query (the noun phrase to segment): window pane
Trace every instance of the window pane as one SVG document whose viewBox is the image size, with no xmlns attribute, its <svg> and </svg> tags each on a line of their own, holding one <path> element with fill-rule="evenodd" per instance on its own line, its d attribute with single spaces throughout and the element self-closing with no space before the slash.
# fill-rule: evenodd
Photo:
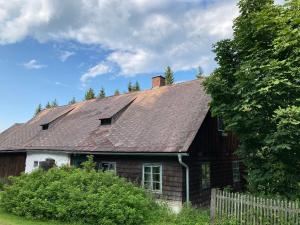
<svg viewBox="0 0 300 225">
<path fill-rule="evenodd" d="M 151 167 L 147 166 L 144 167 L 144 172 L 146 173 L 150 173 L 151 171 Z"/>
<path fill-rule="evenodd" d="M 160 167 L 158 166 L 154 166 L 153 169 L 153 173 L 158 173 L 159 175 L 160 171 Z"/>
<path fill-rule="evenodd" d="M 144 181 L 147 182 L 151 182 L 151 174 L 147 173 L 145 173 L 144 176 Z"/>
<path fill-rule="evenodd" d="M 156 182 L 160 182 L 160 174 L 153 174 L 153 181 Z"/>
<path fill-rule="evenodd" d="M 154 182 L 153 185 L 153 190 L 158 191 L 156 190 L 160 190 L 160 183 L 158 182 Z"/>
<path fill-rule="evenodd" d="M 151 182 L 144 182 L 144 188 L 147 189 L 151 190 L 152 189 L 151 186 Z"/>
</svg>

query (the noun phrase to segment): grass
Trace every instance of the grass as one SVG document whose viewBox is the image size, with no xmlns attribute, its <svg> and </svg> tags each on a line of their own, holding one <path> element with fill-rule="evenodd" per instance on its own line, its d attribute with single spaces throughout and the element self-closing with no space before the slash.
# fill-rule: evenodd
<svg viewBox="0 0 300 225">
<path fill-rule="evenodd" d="M 26 219 L 3 212 L 4 211 L 0 209 L 0 225 L 74 225 L 76 224 L 62 223 L 51 221 L 46 221 L 48 222 L 34 220 Z"/>
</svg>

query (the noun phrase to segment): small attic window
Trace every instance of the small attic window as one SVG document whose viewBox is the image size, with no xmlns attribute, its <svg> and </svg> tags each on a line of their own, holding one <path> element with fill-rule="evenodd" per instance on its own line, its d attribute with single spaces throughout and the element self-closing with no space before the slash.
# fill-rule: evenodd
<svg viewBox="0 0 300 225">
<path fill-rule="evenodd" d="M 42 126 L 42 130 L 48 130 L 49 126 L 49 124 L 42 124 L 44 125 L 40 125 Z"/>
<path fill-rule="evenodd" d="M 112 121 L 112 118 L 107 118 L 99 120 L 101 121 L 101 125 L 111 125 Z"/>
</svg>

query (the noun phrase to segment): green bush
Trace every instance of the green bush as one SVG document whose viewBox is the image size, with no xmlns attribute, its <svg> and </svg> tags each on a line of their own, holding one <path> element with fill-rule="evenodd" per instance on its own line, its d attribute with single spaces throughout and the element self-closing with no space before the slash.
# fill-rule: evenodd
<svg viewBox="0 0 300 225">
<path fill-rule="evenodd" d="M 106 172 L 97 172 L 93 170 L 85 170 L 66 167 L 62 168 L 53 168 L 48 171 L 37 170 L 32 173 L 11 178 L 12 185 L 5 187 L 0 205 L 4 210 L 19 216 L 23 216 L 29 218 L 57 220 L 67 222 L 81 222 L 85 224 L 99 224 L 104 225 L 123 224 L 127 225 L 140 224 L 145 224 L 146 222 L 158 208 L 157 204 L 147 195 L 143 189 L 137 187 L 112 173 Z"/>
</svg>

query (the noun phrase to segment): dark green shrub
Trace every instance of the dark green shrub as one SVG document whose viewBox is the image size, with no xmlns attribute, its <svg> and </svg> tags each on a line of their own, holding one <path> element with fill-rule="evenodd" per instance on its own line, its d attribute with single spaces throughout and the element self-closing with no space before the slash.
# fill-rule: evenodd
<svg viewBox="0 0 300 225">
<path fill-rule="evenodd" d="M 69 222 L 78 221 L 87 224 L 99 224 L 104 225 L 123 224 L 127 225 L 140 224 L 144 224 L 145 222 L 158 207 L 150 197 L 145 193 L 143 189 L 137 187 L 112 173 L 97 172 L 93 170 L 85 170 L 65 167 L 63 168 L 53 168 L 48 171 L 37 170 L 30 174 L 23 174 L 19 177 L 15 177 L 11 178 L 12 185 L 5 187 L 0 205 L 5 211 L 21 216 L 32 218 L 57 220 Z"/>
</svg>

